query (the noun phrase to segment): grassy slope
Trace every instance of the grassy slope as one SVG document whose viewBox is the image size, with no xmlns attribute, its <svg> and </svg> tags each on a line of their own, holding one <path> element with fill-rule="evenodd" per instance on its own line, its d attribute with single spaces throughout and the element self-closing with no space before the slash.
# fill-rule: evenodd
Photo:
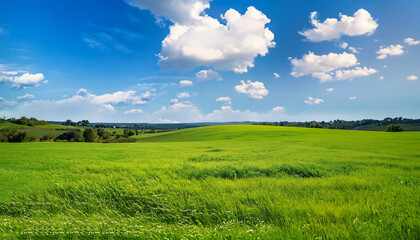
<svg viewBox="0 0 420 240">
<path fill-rule="evenodd" d="M 5 123 L 0 123 L 0 130 L 4 129 L 5 128 L 15 128 L 21 131 L 25 131 L 30 136 L 35 136 L 33 137 L 39 138 L 45 135 L 57 136 L 63 133 L 68 129 L 74 129 L 78 127 L 76 127 L 59 125 L 55 124 L 50 124 L 31 126 L 21 125 L 8 122 L 3 122 Z"/>
<path fill-rule="evenodd" d="M 15 237 L 17 232 L 26 232 L 27 237 L 38 237 L 60 232 L 59 236 L 79 235 L 86 236 L 133 236 L 163 238 L 222 238 L 229 236 L 236 238 L 283 238 L 382 239 L 419 239 L 420 211 L 420 132 L 391 133 L 279 127 L 235 125 L 188 129 L 160 134 L 138 136 L 138 144 L 45 143 L 0 144 L 0 200 L 0 236 Z"/>
</svg>

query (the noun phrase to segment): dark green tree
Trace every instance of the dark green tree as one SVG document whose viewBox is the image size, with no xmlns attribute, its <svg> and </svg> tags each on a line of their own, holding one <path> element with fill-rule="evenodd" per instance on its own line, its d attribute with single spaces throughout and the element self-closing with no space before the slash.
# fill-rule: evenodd
<svg viewBox="0 0 420 240">
<path fill-rule="evenodd" d="M 397 124 L 389 124 L 386 129 L 385 131 L 388 132 L 402 132 L 404 130 L 402 126 Z"/>
<path fill-rule="evenodd" d="M 94 131 L 96 130 L 92 128 L 89 128 L 85 129 L 83 133 L 83 137 L 85 138 L 85 141 L 90 142 L 97 142 L 98 140 L 98 136 L 96 131 Z"/>
</svg>

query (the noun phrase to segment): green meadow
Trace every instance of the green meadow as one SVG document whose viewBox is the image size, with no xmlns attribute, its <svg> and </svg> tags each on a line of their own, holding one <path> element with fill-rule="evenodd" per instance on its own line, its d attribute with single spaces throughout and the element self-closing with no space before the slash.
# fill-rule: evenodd
<svg viewBox="0 0 420 240">
<path fill-rule="evenodd" d="M 164 133 L 139 135 L 136 143 L 117 143 L 113 144 L 70 142 L 0 143 L 0 239 L 228 239 L 420 239 L 420 132 L 401 132 L 397 133 L 243 125 L 193 128 Z"/>
</svg>

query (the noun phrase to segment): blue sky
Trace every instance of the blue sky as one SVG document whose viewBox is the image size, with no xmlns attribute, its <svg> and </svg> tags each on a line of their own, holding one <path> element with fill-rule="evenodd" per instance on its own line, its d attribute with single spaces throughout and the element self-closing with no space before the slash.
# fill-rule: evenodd
<svg viewBox="0 0 420 240">
<path fill-rule="evenodd" d="M 420 27 L 419 1 L 323 1 L 181 0 L 120 0 L 58 1 L 2 0 L 0 4 L 0 116 L 9 117 L 31 116 L 49 120 L 82 120 L 113 122 L 183 122 L 232 121 L 291 121 L 376 118 L 401 116 L 411 118 L 420 118 Z"/>
</svg>

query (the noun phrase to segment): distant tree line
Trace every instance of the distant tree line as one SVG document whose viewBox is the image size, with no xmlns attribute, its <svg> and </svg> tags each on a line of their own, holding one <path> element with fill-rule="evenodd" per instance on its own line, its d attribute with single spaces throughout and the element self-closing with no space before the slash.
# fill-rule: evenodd
<svg viewBox="0 0 420 240">
<path fill-rule="evenodd" d="M 391 124 L 397 125 L 400 124 L 409 124 L 416 125 L 420 126 L 420 119 L 411 119 L 399 117 L 394 118 L 386 118 L 382 120 L 366 119 L 354 121 L 336 120 L 327 122 L 325 121 L 318 122 L 314 121 L 308 122 L 290 122 L 286 121 L 278 122 L 266 122 L 254 123 L 257 125 L 285 126 L 299 127 L 316 128 L 341 129 L 356 129 L 361 127 L 372 126 L 377 126 L 381 127 L 381 126 L 385 127 Z"/>
<path fill-rule="evenodd" d="M 15 118 L 3 119 L 3 121 L 7 121 L 13 123 L 23 125 L 30 126 L 45 125 L 50 123 L 48 121 L 40 120 L 39 120 L 33 117 L 29 118 L 25 117 L 22 117 L 18 119 Z"/>
</svg>

